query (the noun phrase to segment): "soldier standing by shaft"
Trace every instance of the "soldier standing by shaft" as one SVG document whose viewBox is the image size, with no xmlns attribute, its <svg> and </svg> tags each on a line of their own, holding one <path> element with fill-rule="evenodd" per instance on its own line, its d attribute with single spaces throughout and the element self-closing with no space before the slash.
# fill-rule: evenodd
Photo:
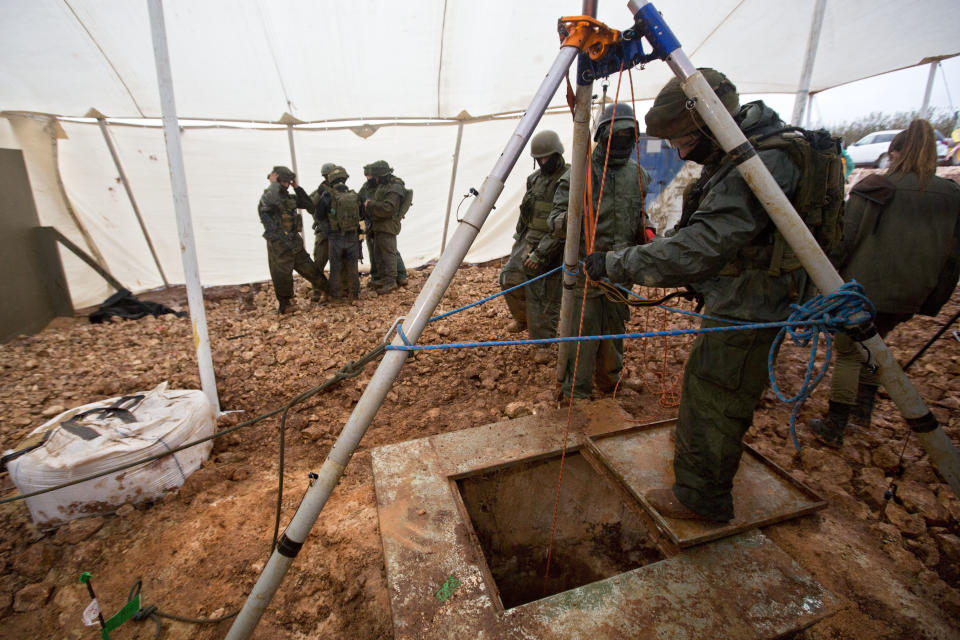
<svg viewBox="0 0 960 640">
<path fill-rule="evenodd" d="M 527 177 L 527 189 L 520 206 L 520 212 L 514 237 L 515 243 L 509 259 L 500 274 L 501 289 L 510 289 L 560 265 L 563 244 L 549 232 L 548 217 L 552 210 L 554 196 L 561 179 L 570 168 L 563 158 L 563 146 L 557 133 L 547 130 L 537 134 L 531 141 L 531 154 L 539 168 Z M 530 337 L 536 339 L 556 337 L 562 289 L 561 274 L 557 272 L 505 295 L 507 306 L 515 320 L 509 330 L 518 331 L 528 328 Z M 540 346 L 533 359 L 543 365 L 551 359 L 550 347 Z"/>
<path fill-rule="evenodd" d="M 367 180 L 359 192 L 360 199 L 364 204 L 367 223 L 367 235 L 369 252 L 371 263 L 371 285 L 378 294 L 385 294 L 407 284 L 407 273 L 397 248 L 397 237 L 401 229 L 401 221 L 410 202 L 403 180 L 393 175 L 393 170 L 385 160 L 379 160 L 364 167 L 364 173 Z"/>
</svg>

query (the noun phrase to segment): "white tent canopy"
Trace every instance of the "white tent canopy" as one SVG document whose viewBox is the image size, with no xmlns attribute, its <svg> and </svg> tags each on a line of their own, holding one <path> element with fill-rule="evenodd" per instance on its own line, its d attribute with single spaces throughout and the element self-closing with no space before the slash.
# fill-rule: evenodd
<svg viewBox="0 0 960 640">
<path fill-rule="evenodd" d="M 179 118 L 243 122 L 277 122 L 285 112 L 299 121 L 332 124 L 342 120 L 379 119 L 387 123 L 372 131 L 299 126 L 295 132 L 298 169 L 308 191 L 319 182 L 319 165 L 329 160 L 345 166 L 359 188 L 364 163 L 385 158 L 416 193 L 400 239 L 400 250 L 410 265 L 438 256 L 459 121 L 466 123 L 453 203 L 488 174 L 516 121 L 489 119 L 493 115 L 524 110 L 557 51 L 556 18 L 580 13 L 580 2 L 416 0 L 407 3 L 270 0 L 166 0 L 164 9 Z M 101 253 L 108 268 L 131 289 L 142 290 L 162 284 L 100 131 L 94 122 L 53 121 L 50 116 L 83 117 L 92 107 L 110 118 L 158 118 L 161 114 L 146 2 L 127 0 L 5 0 L 0 29 L 0 107 L 9 117 L 0 123 L 0 146 L 23 148 L 42 223 L 54 225 L 82 247 Z M 270 166 L 291 162 L 286 129 L 186 128 L 181 133 L 202 279 L 204 285 L 239 283 L 268 277 L 255 205 Z M 666 0 L 655 3 L 696 65 L 723 69 L 743 93 L 796 92 L 816 0 Z M 907 4 L 883 0 L 828 0 L 810 85 L 812 92 L 956 53 L 960 5 L 956 0 L 927 0 Z M 110 125 L 110 132 L 169 281 L 183 281 L 161 128 Z M 507 253 L 528 165 L 520 162 L 468 259 L 481 261 Z M 75 305 L 101 301 L 110 291 L 88 268 L 65 254 L 65 264 Z M 632 74 L 635 98 L 651 98 L 670 75 L 664 63 L 653 63 Z M 631 20 L 624 2 L 600 2 L 599 18 L 615 28 L 629 28 Z M 569 148 L 570 114 L 555 113 L 542 125 L 558 130 Z M 625 80 L 620 99 L 630 99 L 630 85 Z M 565 103 L 561 89 L 553 105 Z"/>
</svg>

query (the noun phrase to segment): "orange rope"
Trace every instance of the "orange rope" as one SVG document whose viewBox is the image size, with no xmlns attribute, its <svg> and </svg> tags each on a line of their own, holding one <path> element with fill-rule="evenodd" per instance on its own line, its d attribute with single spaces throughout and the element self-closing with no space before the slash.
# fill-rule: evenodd
<svg viewBox="0 0 960 640">
<path fill-rule="evenodd" d="M 587 255 L 593 251 L 598 215 L 602 199 L 613 132 L 612 124 L 616 115 L 616 108 L 624 66 L 621 65 L 607 145 L 600 190 L 596 207 L 592 208 L 592 159 L 588 156 L 586 164 L 590 207 L 584 209 L 584 238 Z M 581 342 L 577 340 L 566 425 L 564 430 L 560 464 L 550 536 L 548 547 L 543 587 L 543 594 L 547 591 L 553 544 L 556 530 L 566 451 L 572 419 L 573 397 L 577 379 Z M 582 336 L 584 310 L 589 278 L 585 276 L 578 328 L 578 337 Z"/>
</svg>

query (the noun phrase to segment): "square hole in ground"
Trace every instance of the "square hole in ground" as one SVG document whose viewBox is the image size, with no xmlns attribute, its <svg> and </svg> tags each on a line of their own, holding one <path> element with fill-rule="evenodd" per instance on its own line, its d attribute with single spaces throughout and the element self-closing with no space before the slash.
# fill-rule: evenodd
<svg viewBox="0 0 960 640">
<path fill-rule="evenodd" d="M 504 607 L 510 608 L 640 567 L 664 558 L 641 521 L 617 490 L 577 452 L 566 454 L 563 469 L 563 479 L 557 511 L 557 525 L 552 547 L 549 576 L 545 586 L 544 578 L 560 469 L 560 456 L 515 463 L 492 470 L 485 470 L 457 479 L 457 485 Z"/>
</svg>

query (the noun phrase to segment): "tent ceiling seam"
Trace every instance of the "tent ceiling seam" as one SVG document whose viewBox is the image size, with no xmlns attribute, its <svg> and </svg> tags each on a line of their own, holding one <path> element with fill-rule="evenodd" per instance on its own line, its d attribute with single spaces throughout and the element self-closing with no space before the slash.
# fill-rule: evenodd
<svg viewBox="0 0 960 640">
<path fill-rule="evenodd" d="M 124 80 L 122 76 L 102 47 L 70 4 L 69 0 L 63 0 L 64 3 L 79 24 L 83 29 L 109 66 L 127 93 L 141 117 L 146 117 L 129 87 Z"/>
<path fill-rule="evenodd" d="M 692 59 L 699 51 L 716 33 L 726 22 L 728 19 L 742 7 L 746 0 L 741 0 L 734 8 L 730 10 L 724 18 L 716 24 L 716 25 L 701 41 L 688 56 Z"/>
<path fill-rule="evenodd" d="M 263 31 L 267 46 L 274 65 L 288 111 L 293 115 L 293 107 L 279 65 L 270 36 L 266 29 L 266 25 L 263 13 L 259 1 L 256 4 L 258 15 L 261 17 L 259 22 Z"/>
<path fill-rule="evenodd" d="M 438 62 L 437 81 L 437 102 L 436 113 L 439 118 L 441 112 L 441 88 L 443 68 L 443 59 L 445 32 L 447 9 L 447 0 L 443 0 L 443 4 L 441 24 L 440 45 L 440 49 Z"/>
</svg>

